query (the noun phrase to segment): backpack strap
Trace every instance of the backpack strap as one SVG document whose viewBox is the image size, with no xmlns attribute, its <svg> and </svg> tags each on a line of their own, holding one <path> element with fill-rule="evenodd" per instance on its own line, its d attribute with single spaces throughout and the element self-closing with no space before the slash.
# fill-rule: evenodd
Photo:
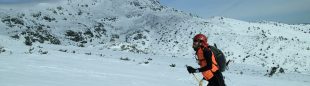
<svg viewBox="0 0 310 86">
<path fill-rule="evenodd" d="M 211 63 L 212 64 L 207 64 L 205 67 L 199 68 L 199 71 L 202 72 L 208 70 L 212 70 L 212 65 L 214 65 L 219 68 L 218 64 L 215 64 L 212 59 L 212 54 L 214 57 L 216 55 L 213 55 L 214 53 L 211 51 L 207 51 L 205 48 L 203 52 L 205 53 L 203 54 L 205 59 L 207 63 Z M 215 72 L 217 71 L 213 71 L 211 72 Z M 215 57 L 214 58 L 215 60 Z"/>
<path fill-rule="evenodd" d="M 215 60 L 216 58 L 216 56 L 213 50 L 214 47 L 212 46 L 207 47 L 211 50 L 212 54 L 214 54 Z M 211 60 L 212 64 L 216 65 L 218 68 L 218 64 L 216 64 L 212 62 L 212 57 Z M 215 46 L 216 48 L 216 43 Z M 211 56 L 212 56 L 212 55 L 211 54 Z"/>
</svg>

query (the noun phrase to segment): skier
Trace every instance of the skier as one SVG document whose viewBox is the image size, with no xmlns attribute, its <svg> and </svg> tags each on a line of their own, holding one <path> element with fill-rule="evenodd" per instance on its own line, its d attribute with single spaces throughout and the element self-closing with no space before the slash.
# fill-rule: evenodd
<svg viewBox="0 0 310 86">
<path fill-rule="evenodd" d="M 222 74 L 220 70 L 219 72 L 219 66 L 217 65 L 217 61 L 214 59 L 216 58 L 213 52 L 212 52 L 210 47 L 208 43 L 208 39 L 205 35 L 201 34 L 197 34 L 193 39 L 193 44 L 192 46 L 193 48 L 196 52 L 197 57 L 196 59 L 198 63 L 200 66 L 200 68 L 194 68 L 190 66 L 187 66 L 187 69 L 189 73 L 197 73 L 201 72 L 203 76 L 203 79 L 208 81 L 208 85 L 206 86 L 225 86 L 224 79 Z"/>
</svg>

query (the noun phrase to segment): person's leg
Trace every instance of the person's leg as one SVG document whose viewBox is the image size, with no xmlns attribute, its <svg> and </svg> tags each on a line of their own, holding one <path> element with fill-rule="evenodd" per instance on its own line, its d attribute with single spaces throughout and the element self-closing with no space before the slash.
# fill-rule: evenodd
<svg viewBox="0 0 310 86">
<path fill-rule="evenodd" d="M 218 73 L 214 76 L 216 76 L 218 80 L 218 86 L 226 86 L 224 79 L 224 78 L 221 72 L 216 72 Z"/>
<path fill-rule="evenodd" d="M 207 86 L 217 86 L 215 85 L 217 80 L 215 76 L 214 76 L 209 80 L 208 79 L 208 83 Z"/>
</svg>

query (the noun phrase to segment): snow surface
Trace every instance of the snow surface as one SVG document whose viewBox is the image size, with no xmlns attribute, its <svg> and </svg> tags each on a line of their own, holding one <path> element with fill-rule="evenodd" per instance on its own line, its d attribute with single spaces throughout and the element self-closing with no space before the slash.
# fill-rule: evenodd
<svg viewBox="0 0 310 86">
<path fill-rule="evenodd" d="M 221 17 L 214 17 L 206 20 L 165 6 L 161 6 L 159 2 L 155 0 L 64 0 L 57 3 L 43 3 L 29 7 L 25 7 L 17 9 L 5 8 L 0 8 L 0 47 L 0 86 L 66 86 L 70 85 L 91 86 L 96 86 L 100 85 L 109 86 L 172 86 L 197 86 L 197 83 L 192 75 L 187 73 L 184 65 L 190 65 L 198 67 L 194 60 L 194 52 L 191 48 L 192 38 L 195 34 L 202 33 L 208 35 L 210 44 L 216 43 L 219 48 L 223 50 L 227 58 L 234 61 L 229 67 L 228 71 L 224 72 L 225 80 L 228 86 L 308 86 L 310 85 L 310 25 L 291 25 L 275 22 L 264 21 L 262 22 L 248 22 Z M 269 76 L 272 67 L 277 67 L 275 74 Z M 177 67 L 170 67 L 173 63 Z M 280 73 L 280 69 L 283 69 L 284 73 Z M 30 41 L 31 45 L 25 45 Z"/>
<path fill-rule="evenodd" d="M 43 47 L 41 50 L 46 50 L 49 54 L 41 54 L 37 52 L 33 52 L 32 54 L 24 54 L 28 52 L 19 51 L 24 44 L 16 40 L 9 40 L 1 35 L 1 39 L 7 40 L 3 45 L 15 50 L 9 50 L 12 51 L 16 51 L 11 54 L 2 54 L 0 58 L 0 85 L 3 86 L 73 86 L 125 86 L 196 86 L 198 85 L 193 76 L 186 72 L 185 65 L 196 65 L 194 60 L 190 58 L 172 58 L 167 56 L 144 54 L 138 54 L 122 51 L 116 51 L 105 49 L 97 50 L 98 47 L 79 48 L 72 46 L 54 46 L 38 44 L 36 45 Z M 273 77 L 259 76 L 266 71 L 264 69 L 258 66 L 251 66 L 243 64 L 236 64 L 231 65 L 228 71 L 224 72 L 226 84 L 230 86 L 262 86 L 260 85 L 269 86 L 308 86 L 310 83 L 310 75 L 307 75 L 295 73 L 286 73 Z M 58 51 L 57 49 L 68 49 L 67 52 Z M 92 51 L 92 55 L 84 54 L 82 52 L 89 52 Z M 130 60 L 120 60 L 120 58 L 127 58 Z M 175 63 L 176 67 L 170 67 L 170 65 Z M 72 50 L 78 51 L 72 54 Z M 144 62 L 150 62 L 147 64 Z M 195 74 L 200 76 L 200 74 Z M 23 50 L 25 47 L 22 47 Z M 244 70 L 249 69 L 251 70 Z"/>
</svg>

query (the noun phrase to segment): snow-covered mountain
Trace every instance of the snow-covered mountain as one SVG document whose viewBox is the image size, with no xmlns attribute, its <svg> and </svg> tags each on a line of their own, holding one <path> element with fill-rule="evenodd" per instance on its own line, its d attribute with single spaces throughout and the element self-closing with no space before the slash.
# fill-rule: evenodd
<svg viewBox="0 0 310 86">
<path fill-rule="evenodd" d="M 1 28 L 0 57 L 6 57 L 15 54 L 51 54 L 52 50 L 64 52 L 76 53 L 92 55 L 106 56 L 100 50 L 108 49 L 118 51 L 126 51 L 136 53 L 152 55 L 159 55 L 182 58 L 190 58 L 194 57 L 193 51 L 191 47 L 192 37 L 199 33 L 206 34 L 209 38 L 209 43 L 212 44 L 216 43 L 218 47 L 224 51 L 227 59 L 232 60 L 240 64 L 259 66 L 270 72 L 273 67 L 279 72 L 295 72 L 305 74 L 310 74 L 310 25 L 303 24 L 299 25 L 292 25 L 275 22 L 248 22 L 222 17 L 215 17 L 208 19 L 203 19 L 181 11 L 175 10 L 171 8 L 163 6 L 156 0 L 63 0 L 56 3 L 43 3 L 30 7 L 16 9 L 6 8 L 0 8 L 0 30 Z M 9 42 L 19 42 L 16 47 Z M 58 47 L 60 46 L 75 46 L 73 47 Z M 90 48 L 94 50 L 87 50 Z"/>
</svg>

